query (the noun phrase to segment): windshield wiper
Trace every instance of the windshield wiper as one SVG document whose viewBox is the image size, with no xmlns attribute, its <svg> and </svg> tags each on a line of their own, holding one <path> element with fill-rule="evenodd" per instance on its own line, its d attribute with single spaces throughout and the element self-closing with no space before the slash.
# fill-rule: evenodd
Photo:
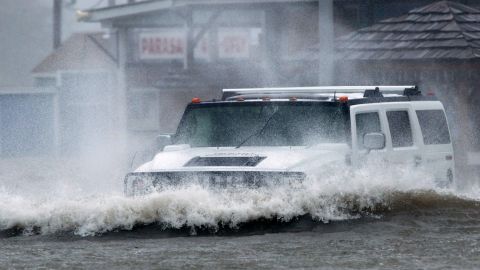
<svg viewBox="0 0 480 270">
<path fill-rule="evenodd" d="M 262 128 L 253 133 L 247 137 L 238 145 L 234 148 L 239 148 L 243 145 L 253 137 L 258 135 L 262 133 L 268 125 L 271 120 L 276 114 L 279 111 L 277 110 L 272 113 L 262 127 Z"/>
</svg>

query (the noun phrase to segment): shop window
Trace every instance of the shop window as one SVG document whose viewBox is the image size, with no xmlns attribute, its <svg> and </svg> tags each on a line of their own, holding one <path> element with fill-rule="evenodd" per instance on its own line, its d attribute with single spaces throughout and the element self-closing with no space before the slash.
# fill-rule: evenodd
<svg viewBox="0 0 480 270">
<path fill-rule="evenodd" d="M 302 52 L 307 51 L 317 44 L 319 39 L 318 32 L 318 10 L 306 7 L 292 7 L 285 11 L 284 19 L 282 20 L 285 25 L 283 32 L 282 43 L 282 55 L 287 58 L 297 55 Z"/>
</svg>

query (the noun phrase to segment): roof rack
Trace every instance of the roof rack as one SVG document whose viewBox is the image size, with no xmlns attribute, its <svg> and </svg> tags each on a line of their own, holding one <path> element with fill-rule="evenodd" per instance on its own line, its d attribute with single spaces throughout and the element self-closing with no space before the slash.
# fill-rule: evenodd
<svg viewBox="0 0 480 270">
<path fill-rule="evenodd" d="M 391 92 L 397 93 L 402 92 L 407 89 L 414 89 L 417 87 L 413 85 L 414 86 L 330 86 L 308 87 L 296 87 L 274 88 L 255 88 L 233 89 L 224 89 L 223 93 L 249 94 L 260 93 L 286 93 L 284 92 L 293 93 L 331 93 L 335 92 L 344 93 L 362 93 L 366 90 L 379 90 L 386 93 Z"/>
<path fill-rule="evenodd" d="M 330 86 L 308 87 L 295 87 L 273 88 L 255 88 L 233 89 L 223 89 L 223 99 L 231 98 L 232 97 L 246 95 L 250 96 L 265 95 L 276 95 L 283 96 L 296 94 L 295 95 L 301 94 L 306 95 L 331 94 L 363 94 L 364 98 L 373 97 L 379 97 L 384 96 L 381 94 L 394 94 L 406 96 L 420 95 L 421 94 L 416 85 L 411 85 L 407 86 Z"/>
</svg>

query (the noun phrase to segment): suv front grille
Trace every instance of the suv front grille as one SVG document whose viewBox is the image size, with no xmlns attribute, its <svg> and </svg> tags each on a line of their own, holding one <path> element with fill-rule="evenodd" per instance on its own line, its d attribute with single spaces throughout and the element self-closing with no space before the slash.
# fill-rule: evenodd
<svg viewBox="0 0 480 270">
<path fill-rule="evenodd" d="M 125 192 L 128 196 L 145 194 L 156 190 L 160 190 L 180 186 L 199 185 L 203 187 L 214 188 L 255 188 L 269 186 L 275 186 L 284 185 L 297 186 L 302 183 L 306 177 L 304 173 L 300 172 L 255 172 L 249 171 L 245 172 L 241 171 L 211 171 L 206 172 L 145 172 L 129 173 L 125 179 Z"/>
</svg>

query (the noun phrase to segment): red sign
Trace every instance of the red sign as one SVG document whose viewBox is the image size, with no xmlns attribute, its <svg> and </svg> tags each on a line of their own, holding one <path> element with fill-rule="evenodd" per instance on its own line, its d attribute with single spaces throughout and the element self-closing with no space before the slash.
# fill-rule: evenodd
<svg viewBox="0 0 480 270">
<path fill-rule="evenodd" d="M 248 58 L 250 55 L 250 33 L 249 29 L 227 29 L 225 28 L 220 30 L 218 35 L 219 39 L 219 58 Z"/>
<path fill-rule="evenodd" d="M 175 29 L 161 29 L 150 32 L 141 32 L 138 37 L 139 51 L 138 55 L 140 60 L 153 60 L 157 59 L 161 60 L 178 59 L 182 59 L 186 52 L 186 38 L 184 28 Z M 242 28 L 220 28 L 218 34 L 218 56 L 221 58 L 248 58 L 250 55 L 250 29 Z M 194 57 L 199 58 L 208 59 L 210 55 L 210 50 L 207 33 L 197 45 L 194 52 Z"/>
<path fill-rule="evenodd" d="M 156 36 L 142 36 L 140 41 L 141 47 L 141 51 L 140 55 L 145 59 L 152 58 L 172 58 L 183 57 L 185 50 L 184 45 L 185 45 L 182 39 L 178 37 Z"/>
<path fill-rule="evenodd" d="M 186 50 L 186 38 L 184 29 L 162 29 L 154 32 L 143 32 L 139 34 L 139 58 L 143 60 L 162 59 L 181 59 L 184 57 Z M 207 35 L 203 37 L 197 45 L 194 52 L 195 57 L 200 58 L 208 58 L 209 56 Z"/>
</svg>

